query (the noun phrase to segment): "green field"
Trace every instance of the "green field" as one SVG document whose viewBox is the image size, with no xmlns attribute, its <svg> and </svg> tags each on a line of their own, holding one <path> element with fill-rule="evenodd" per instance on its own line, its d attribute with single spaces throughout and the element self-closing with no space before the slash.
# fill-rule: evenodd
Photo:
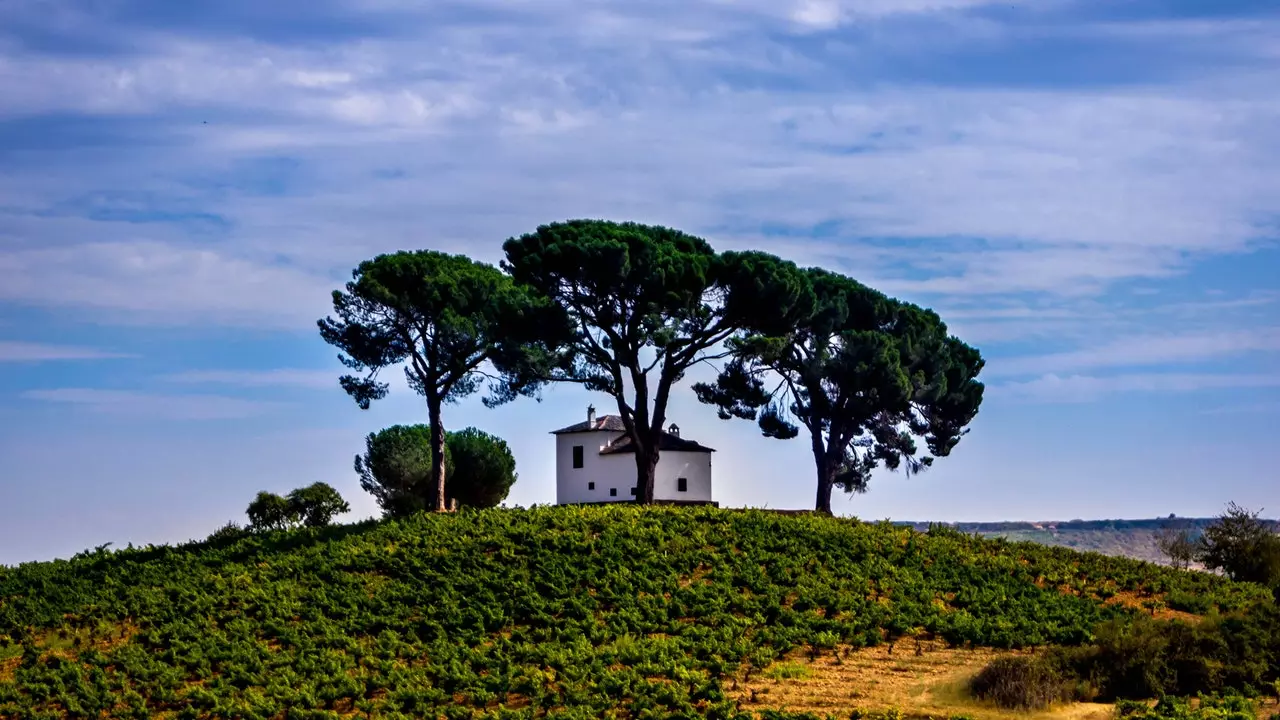
<svg viewBox="0 0 1280 720">
<path fill-rule="evenodd" d="M 923 534 L 905 527 L 812 515 L 788 516 L 768 512 L 607 506 L 475 511 L 327 528 L 259 534 L 181 546 L 90 552 L 69 560 L 0 568 L 0 717 L 474 718 L 723 717 L 753 716 L 737 690 L 740 677 L 803 678 L 806 671 L 776 662 L 922 643 L 955 648 L 1025 649 L 1087 642 L 1100 621 L 1161 612 L 1229 612 L 1271 601 L 1267 591 L 1206 574 L 1179 572 L 1141 562 L 1032 544 L 985 540 L 945 529 Z"/>
</svg>

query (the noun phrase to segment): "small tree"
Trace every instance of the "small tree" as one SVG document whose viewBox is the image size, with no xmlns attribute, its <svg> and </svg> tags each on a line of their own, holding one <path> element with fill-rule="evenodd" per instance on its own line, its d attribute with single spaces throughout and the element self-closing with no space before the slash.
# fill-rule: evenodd
<svg viewBox="0 0 1280 720">
<path fill-rule="evenodd" d="M 517 477 L 515 460 L 506 442 L 500 438 L 483 432 L 475 428 L 467 428 L 461 431 L 449 433 L 447 442 L 452 463 L 451 472 L 448 482 L 448 496 L 463 505 L 483 508 L 496 506 L 506 498 Z"/>
<path fill-rule="evenodd" d="M 1260 512 L 1252 512 L 1231 502 L 1226 511 L 1204 530 L 1198 544 L 1198 559 L 1206 568 L 1223 571 L 1234 580 L 1253 582 L 1272 587 L 1280 586 L 1280 538 L 1276 534 L 1275 523 L 1260 518 Z"/>
<path fill-rule="evenodd" d="M 246 511 L 252 530 L 273 530 L 286 529 L 297 521 L 297 517 L 288 500 L 277 494 L 261 490 L 249 505 Z"/>
<path fill-rule="evenodd" d="M 306 527 L 322 527 L 329 524 L 334 516 L 350 511 L 350 507 L 335 488 L 323 482 L 316 482 L 311 485 L 292 491 L 286 498 L 291 516 Z"/>
<path fill-rule="evenodd" d="M 1159 550 L 1170 562 L 1173 567 L 1180 569 L 1188 569 L 1190 565 L 1196 558 L 1198 547 L 1195 535 L 1191 527 L 1187 523 L 1171 518 L 1155 534 L 1155 541 Z"/>
<path fill-rule="evenodd" d="M 420 511 L 433 509 L 431 486 L 433 478 L 432 470 L 431 441 L 433 434 L 429 425 L 420 424 L 411 426 L 395 425 L 366 436 L 366 453 L 355 457 L 354 468 L 360 479 L 361 488 L 373 495 L 386 517 L 401 517 Z M 446 441 L 445 463 L 447 477 L 450 472 L 451 462 Z"/>
<path fill-rule="evenodd" d="M 358 265 L 344 291 L 333 291 L 334 317 L 319 320 L 320 335 L 326 342 L 341 349 L 340 362 L 364 376 L 345 375 L 340 378 L 341 385 L 363 410 L 388 393 L 388 385 L 378 380 L 380 370 L 406 362 L 405 375 L 409 386 L 425 398 L 432 435 L 432 481 L 429 493 L 430 506 L 439 511 L 445 510 L 445 430 L 442 420 L 442 407 L 477 391 L 486 363 L 521 377 L 533 374 L 519 370 L 526 364 L 534 364 L 543 357 L 534 348 L 558 315 L 549 304 L 536 302 L 496 268 L 462 257 L 429 250 L 382 255 Z M 510 384 L 496 387 L 488 405 L 510 400 L 517 392 L 533 393 L 535 386 Z"/>
</svg>

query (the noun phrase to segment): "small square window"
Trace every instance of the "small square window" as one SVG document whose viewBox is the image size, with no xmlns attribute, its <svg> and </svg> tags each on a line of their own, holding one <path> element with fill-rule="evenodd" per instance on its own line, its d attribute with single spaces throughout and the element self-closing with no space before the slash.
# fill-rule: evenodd
<svg viewBox="0 0 1280 720">
<path fill-rule="evenodd" d="M 610 488 L 610 496 L 612 497 L 616 497 L 617 493 L 617 489 L 615 488 Z"/>
<path fill-rule="evenodd" d="M 633 497 L 637 495 L 637 488 L 635 487 L 631 487 L 630 489 L 630 493 Z"/>
<path fill-rule="evenodd" d="M 584 465 L 584 446 L 573 446 L 573 469 L 581 469 Z"/>
<path fill-rule="evenodd" d="M 677 485 L 677 490 L 680 492 L 687 492 L 688 488 L 688 482 L 687 478 L 682 477 L 678 478 Z"/>
<path fill-rule="evenodd" d="M 588 483 L 588 489 L 590 490 L 594 490 L 595 488 L 595 482 L 593 481 Z"/>
</svg>

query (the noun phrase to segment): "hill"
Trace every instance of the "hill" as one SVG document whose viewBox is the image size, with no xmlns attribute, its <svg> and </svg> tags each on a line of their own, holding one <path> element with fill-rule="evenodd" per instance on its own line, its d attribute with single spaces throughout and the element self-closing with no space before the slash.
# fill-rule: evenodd
<svg viewBox="0 0 1280 720">
<path fill-rule="evenodd" d="M 1066 547 L 1086 552 L 1095 552 L 1157 563 L 1167 562 L 1157 546 L 1156 534 L 1172 520 L 1196 534 L 1215 521 L 1215 518 L 1155 518 L 1151 519 L 1083 520 L 1030 522 L 1026 521 L 941 523 L 962 533 Z M 933 523 L 913 521 L 898 523 L 924 532 Z"/>
<path fill-rule="evenodd" d="M 866 686 L 841 685 L 841 673 L 884 656 L 970 671 L 977 661 L 1038 646 L 1085 644 L 1101 621 L 1236 611 L 1270 602 L 1269 594 L 1253 586 L 1124 559 L 1031 544 L 979 539 L 941 528 L 922 534 L 909 528 L 812 515 L 788 516 L 761 511 L 613 506 L 467 512 L 311 530 L 227 536 L 181 546 L 85 552 L 70 560 L 0 568 L 0 717 L 491 718 L 740 717 L 784 706 L 842 713 L 899 702 Z"/>
</svg>

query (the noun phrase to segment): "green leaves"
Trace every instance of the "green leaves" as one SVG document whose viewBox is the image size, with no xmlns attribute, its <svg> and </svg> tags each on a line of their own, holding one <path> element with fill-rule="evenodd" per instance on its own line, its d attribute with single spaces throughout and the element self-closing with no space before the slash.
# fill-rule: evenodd
<svg viewBox="0 0 1280 720">
<path fill-rule="evenodd" d="M 322 527 L 329 524 L 334 516 L 350 511 L 350 506 L 332 486 L 321 481 L 308 486 L 296 489 L 284 497 L 265 491 L 259 492 L 246 511 L 250 521 L 250 528 L 254 530 L 281 530 L 301 525 L 307 527 Z M 234 536 L 228 529 L 224 528 L 225 533 Z"/>
<path fill-rule="evenodd" d="M 889 298 L 849 278 L 819 268 L 808 269 L 802 279 L 744 257 L 752 283 L 750 296 L 760 299 L 742 310 L 743 329 L 726 343 L 733 356 L 715 382 L 694 386 L 699 400 L 717 407 L 720 418 L 756 419 L 764 436 L 785 439 L 797 437 L 800 425 L 808 429 L 813 444 L 818 483 L 817 510 L 830 512 L 830 487 L 835 486 L 853 492 L 864 492 L 874 468 L 904 469 L 911 474 L 931 465 L 933 457 L 918 457 L 914 436 L 922 436 L 935 456 L 946 456 L 966 431 L 982 400 L 982 385 L 975 380 L 983 364 L 976 350 L 947 335 L 946 328 L 935 313 Z"/>
<path fill-rule="evenodd" d="M 504 268 L 520 283 L 558 307 L 569 332 L 546 346 L 554 349 L 555 361 L 546 363 L 542 375 L 523 378 L 525 387 L 546 382 L 570 382 L 613 395 L 637 453 L 639 501 L 652 501 L 653 471 L 672 389 L 690 367 L 714 354 L 714 348 L 766 309 L 782 323 L 802 315 L 813 295 L 794 265 L 762 252 L 717 254 L 705 240 L 665 227 L 594 220 L 573 220 L 539 227 L 534 232 L 506 240 Z M 733 402 L 724 411 L 733 414 Z"/>
<path fill-rule="evenodd" d="M 387 517 L 401 517 L 432 508 L 431 441 L 431 426 L 420 424 L 411 426 L 392 426 L 366 436 L 366 453 L 355 456 L 354 467 L 360 478 L 361 487 L 372 495 Z M 504 440 L 474 428 L 447 433 L 445 440 L 446 497 L 469 507 L 494 507 L 503 501 L 517 478 L 514 457 Z"/>
<path fill-rule="evenodd" d="M 1258 588 L 1211 575 L 1031 544 L 999 543 L 942 531 L 924 535 L 899 527 L 815 516 L 784 516 L 770 512 L 609 506 L 419 514 L 403 519 L 318 529 L 254 534 L 225 541 L 110 551 L 52 563 L 31 563 L 0 571 L 0 717 L 66 717 L 97 708 L 114 715 L 218 717 L 348 716 L 541 718 L 549 709 L 566 717 L 605 717 L 642 708 L 652 716 L 736 717 L 731 680 L 751 661 L 759 671 L 800 647 L 859 648 L 922 630 L 957 645 L 1008 647 L 1084 643 L 1101 620 L 1125 621 L 1144 612 L 1102 602 L 1102 588 L 1130 586 L 1144 596 L 1157 586 L 1204 598 L 1211 604 L 1252 606 L 1280 621 Z M 1263 625 L 1245 625 L 1228 616 L 1223 624 L 1246 627 L 1254 644 L 1267 641 Z M 83 639 L 79 649 L 58 635 Z"/>
<path fill-rule="evenodd" d="M 336 317 L 319 320 L 321 338 L 343 351 L 340 360 L 351 369 L 367 373 L 365 377 L 343 376 L 341 385 L 363 408 L 385 395 L 387 386 L 375 379 L 379 370 L 407 361 L 407 372 L 421 394 L 448 402 L 475 391 L 473 374 L 482 363 L 500 355 L 512 362 L 516 353 L 509 345 L 510 328 L 519 324 L 533 302 L 497 269 L 462 256 L 430 251 L 405 252 L 379 256 L 356 267 L 345 291 L 334 291 L 333 302 Z"/>
</svg>

